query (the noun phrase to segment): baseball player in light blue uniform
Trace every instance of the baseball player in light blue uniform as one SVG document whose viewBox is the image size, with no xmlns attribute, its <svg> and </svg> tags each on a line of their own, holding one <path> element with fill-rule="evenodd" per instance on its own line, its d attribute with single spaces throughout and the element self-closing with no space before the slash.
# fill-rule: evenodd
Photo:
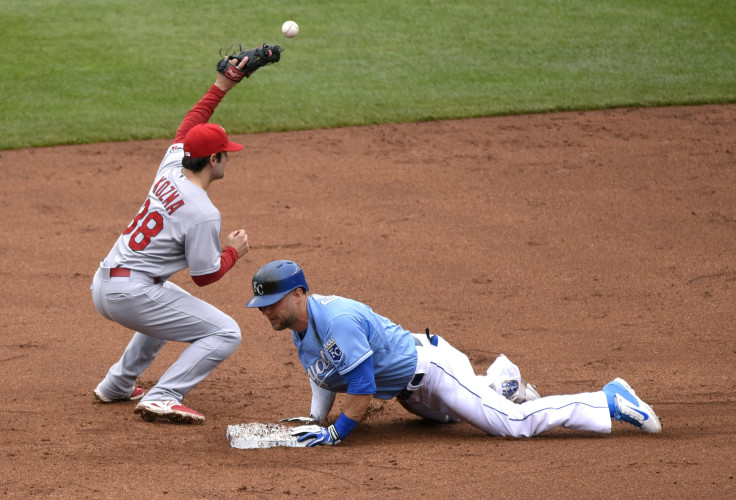
<svg viewBox="0 0 736 500">
<path fill-rule="evenodd" d="M 373 368 L 373 376 L 363 381 L 370 394 L 382 399 L 391 399 L 406 387 L 406 380 L 414 375 L 417 353 L 413 337 L 404 334 L 404 329 L 375 313 L 366 305 L 352 300 L 335 296 L 323 296 L 314 294 L 306 301 L 310 320 L 306 334 L 302 336 L 297 331 L 292 331 L 293 341 L 298 350 L 299 357 L 309 376 L 318 386 L 328 388 L 335 392 L 348 392 L 348 379 L 363 371 L 362 365 L 369 360 Z M 354 335 L 355 330 L 362 331 L 365 335 Z"/>
<path fill-rule="evenodd" d="M 598 391 L 578 394 L 540 397 L 534 388 L 521 378 L 518 368 L 503 355 L 496 359 L 485 375 L 476 375 L 467 357 L 437 335 L 414 334 L 375 312 L 365 304 L 344 297 L 308 294 L 309 288 L 301 268 L 293 261 L 277 260 L 264 265 L 252 276 L 253 295 L 246 307 L 259 308 L 275 330 L 290 329 L 300 360 L 310 379 L 313 393 L 310 417 L 298 417 L 286 420 L 310 420 L 324 425 L 334 401 L 335 393 L 346 393 L 342 413 L 329 427 L 313 424 L 296 427 L 292 432 L 309 446 L 338 444 L 355 428 L 364 415 L 372 398 L 388 399 L 397 398 L 407 410 L 422 417 L 441 422 L 466 421 L 491 435 L 519 437 L 529 437 L 560 427 L 604 433 L 611 433 L 612 419 L 621 420 L 650 433 L 660 432 L 661 426 L 651 407 L 641 400 L 623 379 L 617 378 Z"/>
</svg>

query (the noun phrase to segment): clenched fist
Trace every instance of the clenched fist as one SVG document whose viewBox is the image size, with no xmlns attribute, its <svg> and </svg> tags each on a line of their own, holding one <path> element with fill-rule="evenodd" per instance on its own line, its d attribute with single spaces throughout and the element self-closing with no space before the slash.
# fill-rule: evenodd
<svg viewBox="0 0 736 500">
<path fill-rule="evenodd" d="M 230 233 L 227 237 L 226 242 L 226 246 L 231 246 L 237 251 L 239 258 L 243 257 L 249 250 L 248 237 L 244 229 L 240 229 Z"/>
</svg>

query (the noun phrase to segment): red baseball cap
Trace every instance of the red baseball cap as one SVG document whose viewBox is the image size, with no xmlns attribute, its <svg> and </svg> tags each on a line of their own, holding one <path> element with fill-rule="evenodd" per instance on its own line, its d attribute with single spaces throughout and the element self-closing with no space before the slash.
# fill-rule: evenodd
<svg viewBox="0 0 736 500">
<path fill-rule="evenodd" d="M 183 143 L 183 147 L 185 156 L 195 158 L 206 157 L 223 151 L 232 152 L 243 150 L 244 146 L 229 140 L 225 131 L 220 125 L 209 123 L 199 124 L 190 129 L 186 135 Z"/>
</svg>

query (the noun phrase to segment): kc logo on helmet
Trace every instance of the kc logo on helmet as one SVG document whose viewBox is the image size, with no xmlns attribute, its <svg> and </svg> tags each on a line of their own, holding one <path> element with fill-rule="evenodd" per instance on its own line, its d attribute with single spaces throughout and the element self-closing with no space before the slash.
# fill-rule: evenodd
<svg viewBox="0 0 736 500">
<path fill-rule="evenodd" d="M 263 285 L 257 281 L 253 281 L 252 284 L 254 293 L 259 295 L 263 295 Z"/>
</svg>

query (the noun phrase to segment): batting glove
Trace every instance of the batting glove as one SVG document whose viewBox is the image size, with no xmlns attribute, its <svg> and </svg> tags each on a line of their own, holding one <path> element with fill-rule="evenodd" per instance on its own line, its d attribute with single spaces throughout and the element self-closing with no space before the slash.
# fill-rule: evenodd
<svg viewBox="0 0 736 500">
<path fill-rule="evenodd" d="M 297 441 L 301 443 L 307 441 L 306 447 L 311 447 L 321 445 L 336 445 L 340 443 L 341 439 L 333 425 L 326 428 L 316 425 L 305 425 L 296 427 L 290 431 L 292 436 L 298 436 Z"/>
</svg>

